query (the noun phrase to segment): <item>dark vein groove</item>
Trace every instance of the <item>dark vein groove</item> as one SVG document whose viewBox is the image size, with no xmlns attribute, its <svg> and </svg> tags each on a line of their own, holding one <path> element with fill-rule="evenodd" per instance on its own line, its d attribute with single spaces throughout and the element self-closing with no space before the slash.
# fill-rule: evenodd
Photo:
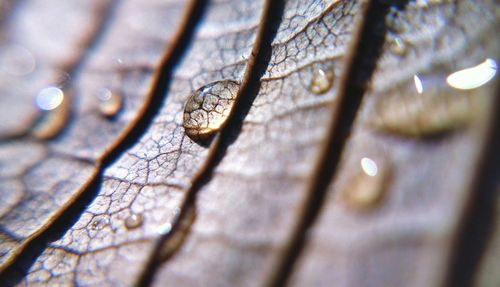
<svg viewBox="0 0 500 287">
<path fill-rule="evenodd" d="M 339 88 L 338 104 L 333 106 L 328 133 L 320 158 L 315 170 L 312 174 L 311 183 L 308 189 L 306 201 L 300 212 L 299 221 L 292 233 L 290 240 L 284 250 L 283 254 L 267 282 L 266 286 L 285 286 L 294 269 L 294 265 L 307 243 L 306 236 L 320 212 L 328 187 L 336 172 L 345 145 L 349 137 L 352 126 L 366 89 L 368 83 L 374 71 L 384 43 L 387 30 L 385 19 L 389 12 L 391 5 L 401 4 L 401 1 L 368 0 L 366 6 L 361 9 L 362 19 L 359 23 L 360 27 L 354 34 L 354 39 L 349 49 L 350 53 L 346 62 L 346 67 L 342 75 Z"/>
<path fill-rule="evenodd" d="M 190 226 L 194 223 L 194 218 L 188 219 L 195 213 L 196 207 L 196 199 L 198 191 L 206 184 L 210 181 L 217 166 L 223 158 L 228 148 L 236 139 L 240 133 L 243 124 L 243 120 L 248 113 L 258 93 L 260 86 L 260 80 L 264 74 L 267 68 L 271 58 L 271 44 L 277 32 L 284 10 L 284 1 L 270 0 L 266 0 L 263 15 L 252 51 L 239 92 L 239 94 L 236 98 L 233 109 L 227 123 L 213 141 L 210 153 L 200 173 L 196 176 L 178 215 L 169 233 L 164 236 L 157 242 L 149 262 L 144 268 L 144 272 L 136 285 L 139 286 L 150 286 L 153 282 L 154 277 L 162 262 L 172 257 L 179 248 L 172 250 L 166 255 L 164 249 L 171 240 L 176 240 L 179 233 L 183 233 L 183 239 L 188 236 Z M 189 226 L 185 226 L 188 220 Z"/>
<path fill-rule="evenodd" d="M 187 12 L 184 16 L 184 22 L 179 26 L 184 28 L 173 38 L 174 47 L 166 52 L 159 69 L 159 73 L 154 82 L 152 94 L 145 108 L 142 112 L 142 116 L 124 137 L 104 158 L 101 163 L 96 163 L 100 173 L 93 180 L 83 187 L 83 191 L 78 195 L 72 203 L 68 205 L 59 217 L 51 223 L 47 229 L 31 240 L 12 263 L 0 273 L 0 286 L 10 286 L 18 284 L 28 273 L 29 269 L 44 250 L 48 248 L 50 243 L 60 238 L 71 228 L 98 193 L 103 177 L 103 171 L 127 150 L 140 139 L 150 125 L 166 98 L 169 85 L 171 81 L 171 74 L 174 68 L 181 59 L 191 40 L 192 35 L 204 9 L 206 1 L 202 0 L 197 1 L 193 0 L 188 5 Z M 107 19 L 111 19 L 112 8 L 102 15 Z M 101 38 L 103 34 L 99 33 L 94 36 L 95 41 Z M 96 43 L 91 42 L 87 47 L 91 49 Z M 102 26 L 100 30 L 106 30 Z M 109 22 L 103 20 L 104 24 Z"/>
<path fill-rule="evenodd" d="M 460 221 L 462 225 L 457 235 L 458 240 L 454 247 L 453 253 L 449 262 L 450 269 L 447 275 L 447 280 L 444 286 L 473 286 L 475 277 L 478 273 L 480 267 L 479 265 L 489 243 L 495 228 L 495 221 L 500 215 L 500 211 L 497 206 L 500 184 L 500 151 L 498 148 L 500 145 L 500 129 L 497 128 L 500 123 L 500 113 L 499 109 L 500 105 L 500 81 L 497 79 L 497 83 L 496 95 L 493 106 L 493 117 L 489 124 L 489 131 L 480 164 L 476 170 L 474 176 L 475 180 L 471 186 L 469 193 L 470 197 L 467 201 L 468 206 Z"/>
</svg>

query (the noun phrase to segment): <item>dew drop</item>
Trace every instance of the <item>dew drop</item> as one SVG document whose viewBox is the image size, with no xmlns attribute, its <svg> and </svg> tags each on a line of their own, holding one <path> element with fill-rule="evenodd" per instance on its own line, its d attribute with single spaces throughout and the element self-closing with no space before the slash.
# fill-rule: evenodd
<svg viewBox="0 0 500 287">
<path fill-rule="evenodd" d="M 326 66 L 324 67 L 318 67 L 314 70 L 309 87 L 309 89 L 312 93 L 320 95 L 326 93 L 333 85 L 335 78 L 335 73 L 332 66 Z"/>
<path fill-rule="evenodd" d="M 210 83 L 196 90 L 188 99 L 185 105 L 183 119 L 183 125 L 188 136 L 195 140 L 207 138 L 219 131 L 226 121 L 233 107 L 236 96 L 241 83 L 231 80 L 223 80 Z"/>
<path fill-rule="evenodd" d="M 64 92 L 58 87 L 51 86 L 41 90 L 35 100 L 37 106 L 42 112 L 40 116 L 31 129 L 30 133 L 36 138 L 43 140 L 55 137 L 65 126 L 69 117 L 70 109 L 69 101 Z"/>
<path fill-rule="evenodd" d="M 125 220 L 125 227 L 128 229 L 133 229 L 137 228 L 141 226 L 143 222 L 143 218 L 142 214 L 130 214 Z"/>
<path fill-rule="evenodd" d="M 358 211 L 368 211 L 379 205 L 385 195 L 387 184 L 391 176 L 391 170 L 388 165 L 386 160 L 380 160 L 376 161 L 371 158 L 365 157 L 360 160 L 360 167 L 350 181 L 346 189 L 343 190 L 342 196 L 344 203 L 351 208 Z"/>
<path fill-rule="evenodd" d="M 106 88 L 104 88 L 99 91 L 97 95 L 99 102 L 99 110 L 102 115 L 106 117 L 112 117 L 116 115 L 121 109 L 122 105 L 122 98 L 119 94 L 115 93 L 114 93 L 110 90 Z"/>
<path fill-rule="evenodd" d="M 107 219 L 99 218 L 95 219 L 90 223 L 90 229 L 96 231 L 101 230 L 110 222 Z"/>
</svg>

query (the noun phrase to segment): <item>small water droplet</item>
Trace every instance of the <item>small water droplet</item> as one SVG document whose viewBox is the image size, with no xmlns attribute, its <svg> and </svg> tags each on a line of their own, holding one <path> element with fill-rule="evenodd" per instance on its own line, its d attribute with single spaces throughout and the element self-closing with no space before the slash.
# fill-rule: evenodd
<svg viewBox="0 0 500 287">
<path fill-rule="evenodd" d="M 342 198 L 347 206 L 358 211 L 368 211 L 379 205 L 385 195 L 388 182 L 391 176 L 391 170 L 388 165 L 386 160 L 378 160 L 377 162 L 371 158 L 365 157 L 361 159 L 360 164 L 361 169 L 357 171 L 342 194 Z"/>
<path fill-rule="evenodd" d="M 102 218 L 95 218 L 90 224 L 90 229 L 96 231 L 101 230 L 110 222 L 106 219 Z"/>
<path fill-rule="evenodd" d="M 119 94 L 115 93 L 114 94 L 111 90 L 104 88 L 99 91 L 97 95 L 99 102 L 99 110 L 101 114 L 107 117 L 112 117 L 116 115 L 121 109 L 122 105 L 122 98 Z"/>
<path fill-rule="evenodd" d="M 133 229 L 137 228 L 141 226 L 143 222 L 143 218 L 142 214 L 130 214 L 125 220 L 125 225 L 127 229 Z"/>
<path fill-rule="evenodd" d="M 223 80 L 210 83 L 196 90 L 188 99 L 185 106 L 183 118 L 183 125 L 188 136 L 195 140 L 208 138 L 219 130 L 226 121 L 233 107 L 240 85 L 238 82 L 231 80 Z"/>
<path fill-rule="evenodd" d="M 395 54 L 399 55 L 403 55 L 405 54 L 407 50 L 406 43 L 399 37 L 394 37 L 390 43 L 389 46 L 391 51 Z"/>
<path fill-rule="evenodd" d="M 321 67 L 317 67 L 314 69 L 310 84 L 309 89 L 312 93 L 320 95 L 326 93 L 333 85 L 335 78 L 335 73 L 332 65 L 324 65 Z"/>
<path fill-rule="evenodd" d="M 41 110 L 48 111 L 52 110 L 56 108 L 63 102 L 64 98 L 64 94 L 62 90 L 56 87 L 51 86 L 41 90 L 36 97 L 36 103 L 37 105 Z"/>
<path fill-rule="evenodd" d="M 69 101 L 62 90 L 54 86 L 50 86 L 40 91 L 35 100 L 37 106 L 42 112 L 40 116 L 32 127 L 30 132 L 35 138 L 43 140 L 55 137 L 65 126 L 69 117 L 70 109 Z"/>
</svg>

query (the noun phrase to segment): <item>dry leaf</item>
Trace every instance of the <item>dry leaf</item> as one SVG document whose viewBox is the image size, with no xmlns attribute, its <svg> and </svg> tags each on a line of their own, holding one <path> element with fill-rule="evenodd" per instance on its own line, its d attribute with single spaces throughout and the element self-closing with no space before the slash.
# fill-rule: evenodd
<svg viewBox="0 0 500 287">
<path fill-rule="evenodd" d="M 482 165 L 495 112 L 496 66 L 499 58 L 498 23 L 500 18 L 496 1 L 412 1 L 344 0 L 312 1 L 294 0 L 186 1 L 168 0 L 96 1 L 29 0 L 0 1 L 0 285 L 193 286 L 260 286 L 264 285 L 335 286 L 437 286 L 450 283 L 460 267 L 453 259 L 469 260 L 456 254 L 469 238 L 463 233 L 466 218 L 477 216 L 467 206 L 480 179 Z M 480 267 L 494 271 L 496 262 L 488 257 Z M 478 255 L 486 245 L 486 240 L 472 252 Z M 496 282 L 482 272 L 478 280 Z"/>
</svg>

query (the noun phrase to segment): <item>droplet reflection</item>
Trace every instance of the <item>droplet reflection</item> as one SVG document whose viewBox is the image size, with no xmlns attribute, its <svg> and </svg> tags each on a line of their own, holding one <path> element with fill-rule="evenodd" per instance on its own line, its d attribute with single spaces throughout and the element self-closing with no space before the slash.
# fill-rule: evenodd
<svg viewBox="0 0 500 287">
<path fill-rule="evenodd" d="M 491 59 L 486 59 L 485 61 L 473 67 L 457 71 L 449 75 L 446 79 L 447 84 L 452 87 L 457 89 L 464 90 L 468 90 L 477 88 L 487 83 L 494 78 L 497 72 L 497 64 L 495 60 Z"/>
<path fill-rule="evenodd" d="M 62 90 L 56 87 L 50 86 L 52 87 L 48 87 L 41 90 L 36 97 L 36 103 L 38 107 L 42 110 L 47 111 L 53 110 L 60 106 L 64 99 L 64 94 Z"/>
<path fill-rule="evenodd" d="M 372 159 L 365 157 L 361 159 L 361 165 L 363 172 L 370 176 L 376 176 L 378 172 L 378 168 L 376 163 Z"/>
<path fill-rule="evenodd" d="M 414 81 L 415 87 L 418 93 L 421 94 L 423 93 L 423 85 L 421 79 L 416 75 L 414 75 Z"/>
</svg>

